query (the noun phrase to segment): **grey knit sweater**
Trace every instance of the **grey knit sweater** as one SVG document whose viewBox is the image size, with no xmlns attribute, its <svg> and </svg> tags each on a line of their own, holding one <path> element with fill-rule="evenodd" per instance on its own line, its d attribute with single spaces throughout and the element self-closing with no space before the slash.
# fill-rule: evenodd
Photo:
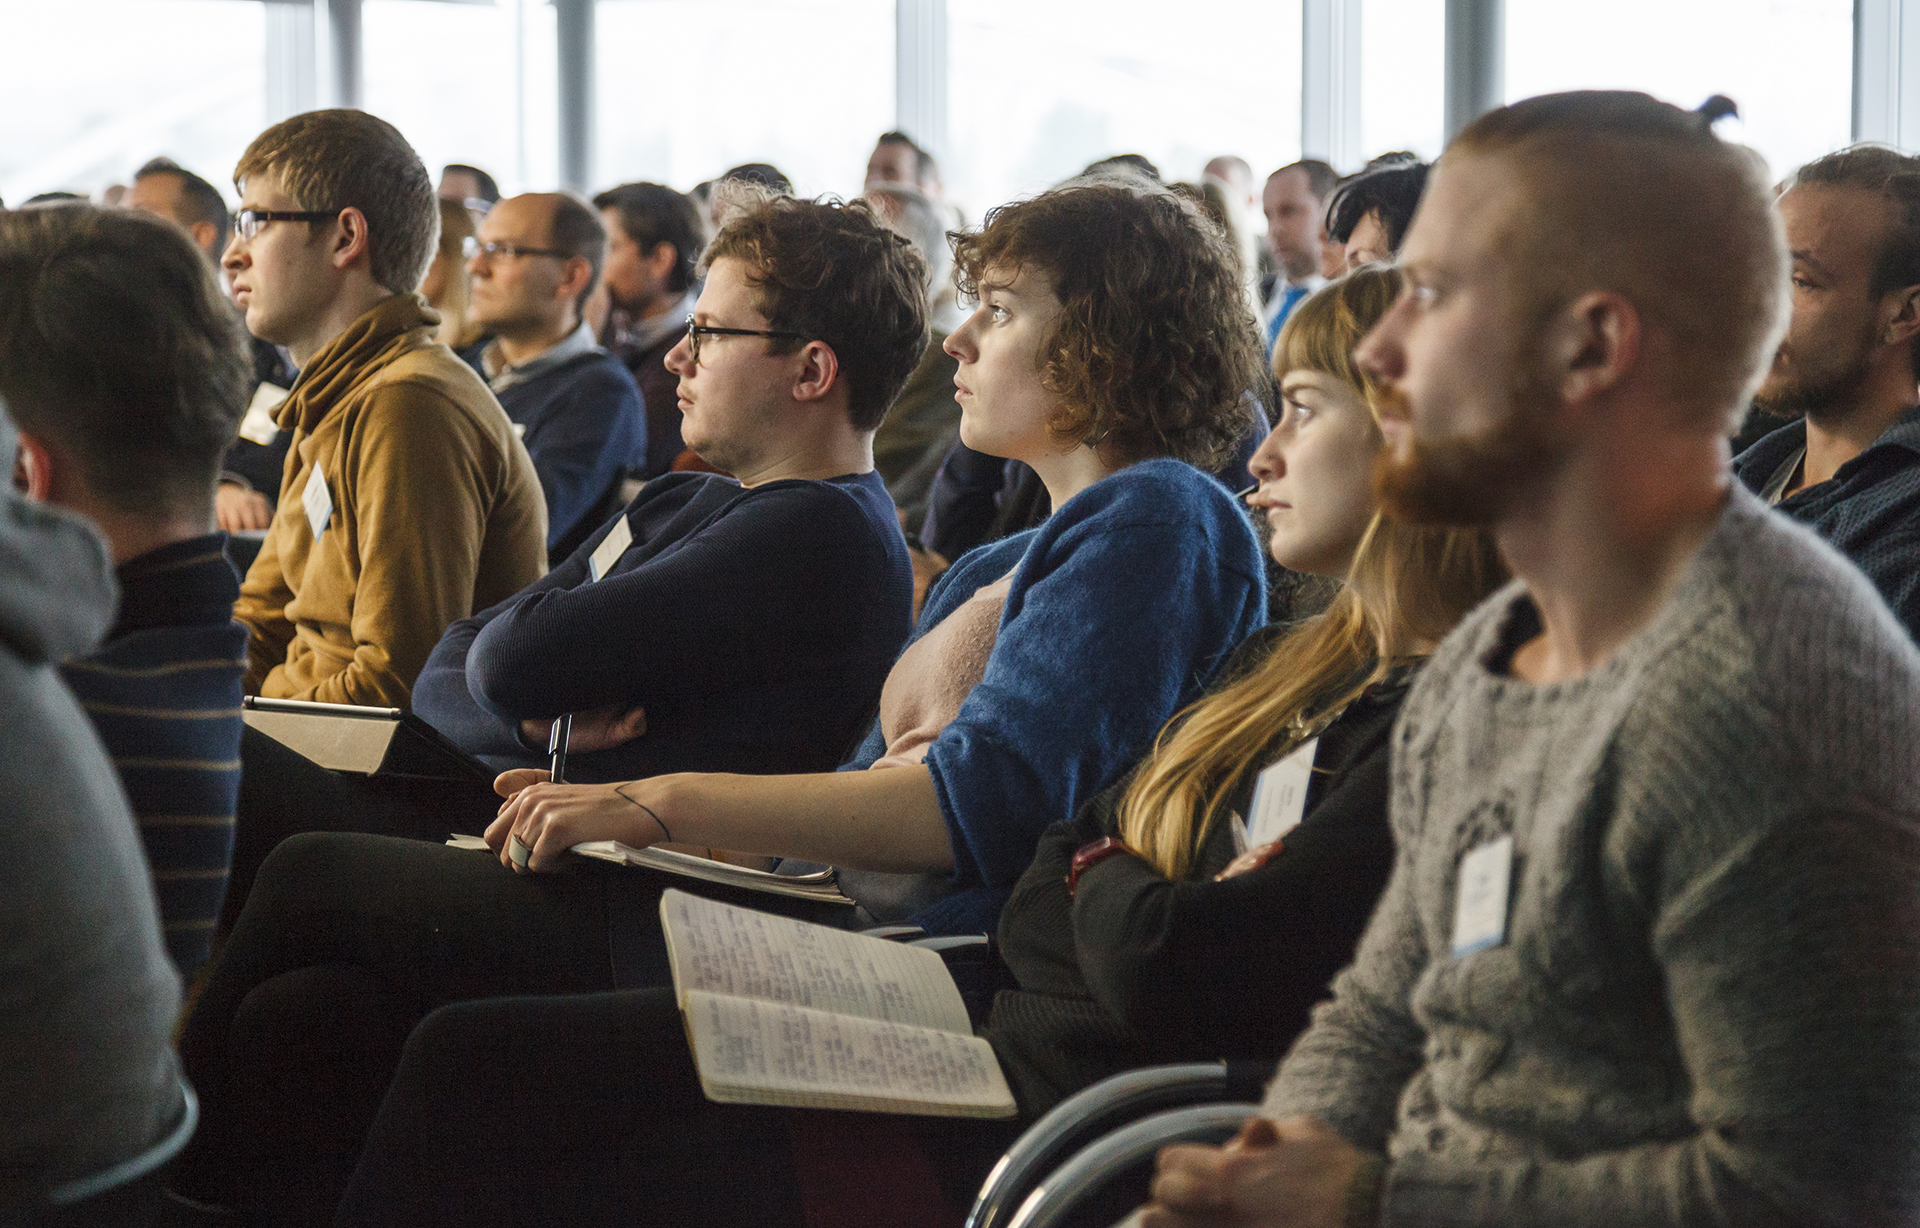
<svg viewBox="0 0 1920 1228">
<path fill-rule="evenodd" d="M 1398 853 L 1392 880 L 1355 959 L 1281 1068 L 1265 1102 L 1271 1116 L 1316 1115 L 1362 1147 L 1388 1152 L 1384 1224 L 1599 1225 L 1911 1223 L 1920 1218 L 1920 656 L 1866 580 L 1831 549 L 1740 490 L 1654 620 L 1586 678 L 1538 687 L 1503 676 L 1512 649 L 1538 631 L 1537 613 L 1517 584 L 1488 601 L 1448 638 L 1415 685 L 1395 733 L 1392 810 Z M 1456 872 L 1464 855 L 1505 834 L 1515 843 L 1505 942 L 1453 958 Z"/>
</svg>

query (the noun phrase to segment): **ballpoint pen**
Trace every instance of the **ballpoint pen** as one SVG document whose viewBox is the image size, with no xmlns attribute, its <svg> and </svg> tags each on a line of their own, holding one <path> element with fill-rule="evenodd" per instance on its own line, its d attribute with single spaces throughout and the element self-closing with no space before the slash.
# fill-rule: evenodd
<svg viewBox="0 0 1920 1228">
<path fill-rule="evenodd" d="M 552 722 L 548 749 L 550 756 L 550 780 L 555 783 L 564 783 L 566 759 L 571 729 L 571 714 L 564 714 Z M 516 835 L 510 836 L 509 855 L 516 868 L 526 870 L 532 850 Z"/>
</svg>

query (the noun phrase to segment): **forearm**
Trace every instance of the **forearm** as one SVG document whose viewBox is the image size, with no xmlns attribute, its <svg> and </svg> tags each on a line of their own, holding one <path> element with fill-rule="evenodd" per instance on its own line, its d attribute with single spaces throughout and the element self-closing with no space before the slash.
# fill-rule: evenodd
<svg viewBox="0 0 1920 1228">
<path fill-rule="evenodd" d="M 951 840 L 927 769 L 916 765 L 889 769 L 782 776 L 727 774 L 681 774 L 620 786 L 621 795 L 653 805 L 678 842 L 886 872 L 947 872 L 954 866 Z"/>
<path fill-rule="evenodd" d="M 487 836 L 496 849 L 506 844 L 509 832 L 533 849 L 532 870 L 552 869 L 565 849 L 581 843 L 611 839 L 638 848 L 670 843 L 784 857 L 887 872 L 941 872 L 953 868 L 952 850 L 930 777 L 922 766 L 878 770 L 785 776 L 686 773 L 606 785 L 553 785 L 536 772 L 504 776 L 495 788 L 513 795 Z"/>
</svg>

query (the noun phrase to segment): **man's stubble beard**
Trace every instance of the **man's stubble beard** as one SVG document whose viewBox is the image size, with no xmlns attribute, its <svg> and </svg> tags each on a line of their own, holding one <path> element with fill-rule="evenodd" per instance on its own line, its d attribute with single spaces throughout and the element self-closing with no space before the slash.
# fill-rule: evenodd
<svg viewBox="0 0 1920 1228">
<path fill-rule="evenodd" d="M 1372 482 L 1384 513 L 1406 524 L 1470 526 L 1490 524 L 1509 513 L 1530 487 L 1560 462 L 1566 447 L 1550 428 L 1550 393 L 1532 360 L 1522 364 L 1530 373 L 1509 391 L 1501 419 L 1479 434 L 1423 440 L 1409 436 L 1402 450 L 1384 449 L 1375 459 Z M 1407 397 L 1396 388 L 1381 390 L 1384 415 L 1410 421 Z"/>
<path fill-rule="evenodd" d="M 1871 375 L 1867 359 L 1871 344 L 1863 344 L 1855 349 L 1848 362 L 1838 368 L 1801 373 L 1792 366 L 1790 352 L 1784 351 L 1790 360 L 1786 375 L 1777 389 L 1770 393 L 1764 387 L 1754 395 L 1752 403 L 1755 409 L 1779 418 L 1790 419 L 1804 415 L 1818 420 L 1843 418 L 1859 405 Z"/>
</svg>

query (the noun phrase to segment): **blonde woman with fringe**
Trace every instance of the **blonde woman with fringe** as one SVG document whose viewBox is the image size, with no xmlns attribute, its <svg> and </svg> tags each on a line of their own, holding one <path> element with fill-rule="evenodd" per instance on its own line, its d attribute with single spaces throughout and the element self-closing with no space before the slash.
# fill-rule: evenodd
<svg viewBox="0 0 1920 1228">
<path fill-rule="evenodd" d="M 1143 763 L 1048 834 L 1001 916 L 1000 947 L 1020 990 L 1001 993 L 986 1028 L 1026 1114 L 1038 1114 L 1066 1095 L 1122 1069 L 1181 1060 L 1279 1058 L 1351 954 L 1388 876 L 1394 851 L 1386 817 L 1389 731 L 1413 669 L 1445 634 L 1505 577 L 1489 537 L 1477 530 L 1409 528 L 1381 517 L 1371 490 L 1372 462 L 1384 445 L 1377 421 L 1378 390 L 1352 362 L 1352 349 L 1394 300 L 1398 278 L 1387 268 L 1371 265 L 1329 285 L 1297 308 L 1275 345 L 1274 374 L 1283 396 L 1277 425 L 1250 465 L 1260 484 L 1248 502 L 1267 519 L 1274 559 L 1290 568 L 1346 580 L 1329 609 L 1311 619 L 1257 633 L 1228 662 L 1215 689 L 1170 722 Z"/>
</svg>

